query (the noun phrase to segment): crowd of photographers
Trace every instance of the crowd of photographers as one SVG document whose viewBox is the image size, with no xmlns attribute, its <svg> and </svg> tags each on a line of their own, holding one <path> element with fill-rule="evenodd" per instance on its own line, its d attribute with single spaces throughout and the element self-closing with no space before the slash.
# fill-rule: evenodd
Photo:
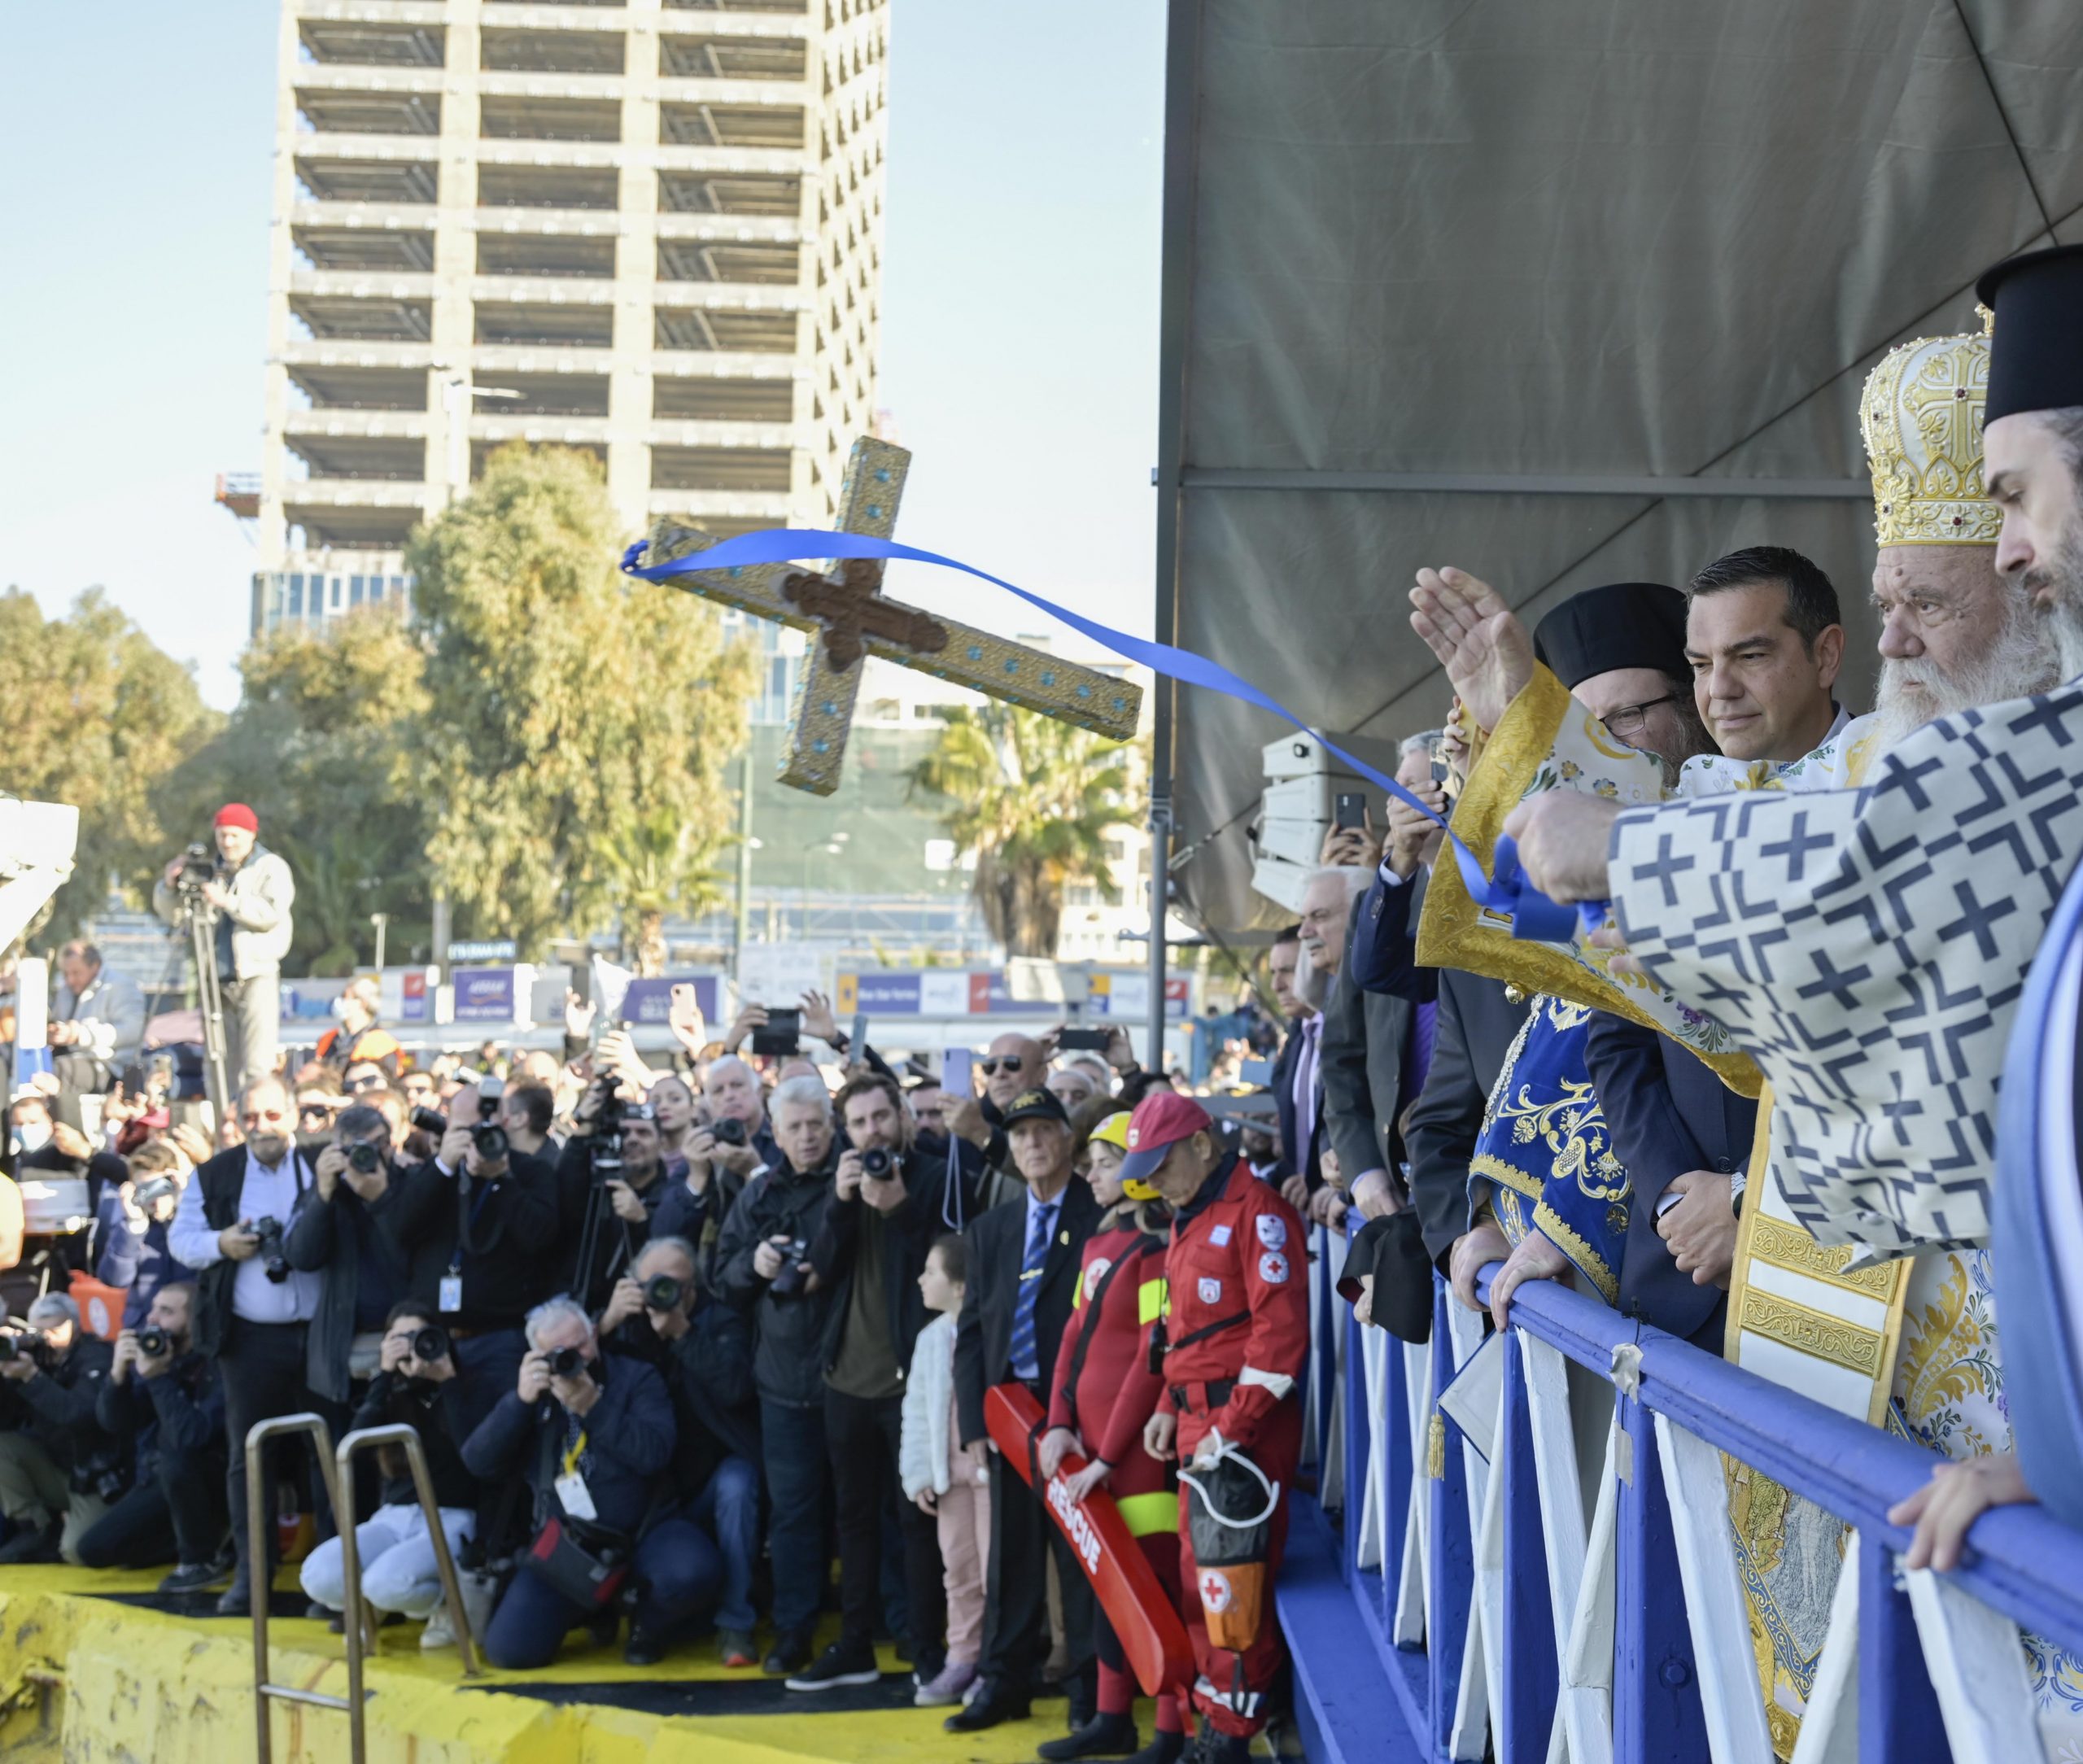
<svg viewBox="0 0 2083 1764">
<path fill-rule="evenodd" d="M 648 1068 L 622 1033 L 599 1037 L 574 998 L 565 1050 L 418 1066 L 377 1021 L 374 989 L 356 985 L 320 1046 L 246 1084 L 213 1141 L 168 1099 L 165 1069 L 114 1067 L 96 1137 L 63 1120 L 54 1076 L 20 1093 L 9 1123 L 17 1166 L 76 1174 L 90 1189 L 93 1227 L 44 1245 L 43 1295 L 0 1334 L 0 1561 L 166 1570 L 160 1587 L 225 1616 L 245 1614 L 295 1529 L 272 1497 L 286 1476 L 311 1526 L 299 1574 L 313 1613 L 339 1624 L 344 1572 L 316 1460 L 294 1439 L 251 1487 L 242 1441 L 264 1419 L 316 1413 L 331 1433 L 400 1422 L 412 1429 L 473 1631 L 495 1665 L 539 1666 L 582 1627 L 642 1665 L 709 1625 L 722 1659 L 813 1689 L 872 1679 L 877 1640 L 896 1636 L 933 1701 L 954 1703 L 976 1677 L 975 1613 L 950 1627 L 941 1525 L 904 1487 L 906 1382 L 920 1335 L 959 1286 L 960 1234 L 989 1207 L 1026 1191 L 1015 1102 L 1040 1098 L 1070 1142 L 1067 1110 L 1121 1091 L 1120 1109 L 1151 1086 L 1117 1033 L 1107 1051 L 1062 1056 L 1023 1036 L 993 1043 L 974 1097 L 849 1046 L 822 997 L 805 998 L 799 1027 L 840 1051 L 840 1064 L 758 1053 L 767 1014 L 752 1006 L 718 1045 L 675 1018 L 686 1048 L 667 1070 Z M 357 1544 L 365 1596 L 378 1611 L 426 1622 L 421 1646 L 446 1646 L 454 1633 L 412 1462 L 389 1445 L 365 1459 Z M 832 1598 L 836 1538 L 839 1640 L 818 1653 L 812 1633 Z M 105 1340 L 81 1309 L 120 1294 L 120 1330 Z M 986 1546 L 967 1574 L 980 1594 Z"/>
</svg>

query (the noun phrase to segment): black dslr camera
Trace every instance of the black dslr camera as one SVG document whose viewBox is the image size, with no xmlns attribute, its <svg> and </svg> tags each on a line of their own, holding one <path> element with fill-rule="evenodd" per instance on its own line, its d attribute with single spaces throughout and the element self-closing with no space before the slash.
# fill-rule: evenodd
<svg viewBox="0 0 2083 1764">
<path fill-rule="evenodd" d="M 286 1255 L 283 1238 L 284 1229 L 282 1221 L 272 1216 L 266 1216 L 254 1222 L 251 1230 L 260 1241 L 256 1254 L 262 1262 L 264 1275 L 270 1282 L 280 1284 L 288 1280 L 290 1270 Z"/>
<path fill-rule="evenodd" d="M 0 1333 L 0 1363 L 31 1358 L 41 1361 L 45 1358 L 43 1338 L 37 1334 Z"/>
<path fill-rule="evenodd" d="M 383 1161 L 382 1153 L 373 1143 L 356 1142 L 347 1148 L 347 1157 L 349 1166 L 357 1172 L 365 1175 L 373 1174 L 382 1168 Z"/>
<path fill-rule="evenodd" d="M 676 1277 L 660 1273 L 653 1277 L 645 1282 L 643 1290 L 644 1302 L 646 1308 L 660 1312 L 670 1312 L 678 1308 L 685 1295 L 684 1284 Z"/>
<path fill-rule="evenodd" d="M 450 1106 L 458 1111 L 457 1119 L 469 1127 L 476 1155 L 483 1164 L 497 1164 L 506 1161 L 511 1147 L 509 1136 L 499 1122 L 504 1088 L 496 1077 L 482 1081 L 475 1094 L 476 1120 L 468 1120 L 469 1093 L 458 1092 Z M 413 1109 L 409 1118 L 412 1125 L 439 1140 L 450 1129 L 450 1119 L 427 1107 Z"/>
<path fill-rule="evenodd" d="M 68 1474 L 68 1487 L 75 1493 L 95 1497 L 106 1503 L 112 1504 L 125 1493 L 129 1485 L 120 1452 L 111 1448 L 97 1452 L 77 1463 Z"/>
<path fill-rule="evenodd" d="M 618 1096 L 618 1080 L 611 1073 L 595 1081 L 600 1102 L 593 1119 L 593 1131 L 591 1136 L 591 1174 L 596 1187 L 623 1179 L 623 1155 L 622 1112 Z"/>
<path fill-rule="evenodd" d="M 174 881 L 178 893 L 192 899 L 199 896 L 203 888 L 214 880 L 217 871 L 217 855 L 211 845 L 203 843 L 192 843 L 186 848 Z"/>
<path fill-rule="evenodd" d="M 411 1341 L 411 1350 L 415 1359 L 424 1364 L 439 1360 L 448 1356 L 452 1350 L 452 1340 L 447 1330 L 439 1325 L 428 1325 L 415 1332 Z"/>
<path fill-rule="evenodd" d="M 882 1146 L 872 1146 L 860 1153 L 860 1161 L 864 1178 L 886 1179 L 895 1167 L 895 1157 L 890 1151 Z"/>
<path fill-rule="evenodd" d="M 715 1144 L 741 1148 L 747 1142 L 747 1133 L 745 1122 L 735 1117 L 723 1117 L 710 1124 L 710 1132 Z"/>
<path fill-rule="evenodd" d="M 584 1356 L 577 1347 L 564 1347 L 552 1351 L 548 1358 L 549 1369 L 553 1377 L 569 1379 L 579 1374 L 585 1367 Z"/>
<path fill-rule="evenodd" d="M 782 1251 L 782 1264 L 771 1284 L 771 1290 L 776 1297 L 793 1297 L 801 1292 L 806 1277 L 799 1264 L 807 1255 L 808 1243 L 806 1239 L 797 1238 Z"/>
<path fill-rule="evenodd" d="M 135 1339 L 139 1356 L 146 1359 L 157 1359 L 167 1355 L 171 1344 L 169 1336 L 165 1330 L 154 1325 L 147 1325 L 138 1330 Z"/>
</svg>

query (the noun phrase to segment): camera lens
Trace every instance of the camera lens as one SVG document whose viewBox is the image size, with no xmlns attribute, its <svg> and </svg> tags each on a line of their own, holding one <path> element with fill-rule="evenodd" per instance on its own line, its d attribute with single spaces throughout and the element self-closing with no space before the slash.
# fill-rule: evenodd
<svg viewBox="0 0 2083 1764">
<path fill-rule="evenodd" d="M 136 1338 L 138 1347 L 142 1357 L 155 1359 L 163 1356 L 168 1351 L 168 1338 L 164 1330 L 151 1325 L 138 1330 Z"/>
<path fill-rule="evenodd" d="M 349 1166 L 357 1172 L 365 1174 L 373 1174 L 381 1168 L 382 1159 L 375 1145 L 360 1142 L 348 1147 L 347 1155 Z"/>
<path fill-rule="evenodd" d="M 860 1160 L 864 1176 L 879 1179 L 887 1177 L 893 1166 L 893 1159 L 887 1148 L 875 1146 L 862 1151 Z"/>
<path fill-rule="evenodd" d="M 412 1110 L 409 1119 L 413 1127 L 438 1137 L 446 1133 L 448 1124 L 446 1116 L 431 1109 L 421 1107 Z"/>
<path fill-rule="evenodd" d="M 583 1355 L 576 1347 L 566 1347 L 553 1351 L 549 1356 L 549 1365 L 552 1373 L 557 1378 L 569 1378 L 575 1375 L 583 1369 L 584 1362 Z"/>
<path fill-rule="evenodd" d="M 451 1341 L 447 1331 L 439 1325 L 429 1325 L 416 1331 L 411 1340 L 412 1352 L 414 1358 L 423 1363 L 436 1361 L 447 1357 L 451 1351 Z"/>
<path fill-rule="evenodd" d="M 486 1164 L 497 1164 L 506 1160 L 510 1149 L 509 1137 L 504 1129 L 496 1124 L 475 1124 L 471 1129 L 474 1146 L 479 1159 Z"/>
<path fill-rule="evenodd" d="M 748 1139 L 744 1122 L 734 1117 L 725 1117 L 711 1124 L 710 1133 L 715 1143 L 736 1147 L 743 1146 Z"/>
<path fill-rule="evenodd" d="M 684 1293 L 683 1283 L 677 1277 L 660 1274 L 653 1277 L 646 1282 L 643 1290 L 644 1302 L 647 1308 L 663 1312 L 675 1310 L 682 1301 Z"/>
</svg>

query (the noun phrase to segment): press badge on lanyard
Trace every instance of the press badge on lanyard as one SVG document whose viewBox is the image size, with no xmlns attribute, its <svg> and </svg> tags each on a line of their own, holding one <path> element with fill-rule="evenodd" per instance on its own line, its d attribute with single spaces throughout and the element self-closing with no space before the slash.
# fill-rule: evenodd
<svg viewBox="0 0 2083 1764">
<path fill-rule="evenodd" d="M 462 1308 L 462 1284 L 459 1270 L 452 1267 L 439 1282 L 438 1308 L 443 1312 L 459 1312 Z"/>
<path fill-rule="evenodd" d="M 564 1512 L 570 1517 L 587 1522 L 597 1520 L 597 1511 L 583 1478 L 576 1467 L 587 1444 L 587 1435 L 583 1432 L 565 1456 L 563 1470 L 552 1486 Z"/>
</svg>

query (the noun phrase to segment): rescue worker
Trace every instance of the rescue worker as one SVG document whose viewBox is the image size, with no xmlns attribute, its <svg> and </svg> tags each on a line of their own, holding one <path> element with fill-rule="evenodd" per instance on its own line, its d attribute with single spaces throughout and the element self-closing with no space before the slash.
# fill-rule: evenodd
<svg viewBox="0 0 2083 1764">
<path fill-rule="evenodd" d="M 1194 1647 L 1198 1672 L 1192 1701 L 1206 1728 L 1199 1756 L 1207 1764 L 1242 1764 L 1266 1719 L 1265 1699 L 1283 1655 L 1269 1592 L 1280 1560 L 1289 1515 L 1286 1495 L 1299 1461 L 1303 1420 L 1300 1391 L 1309 1345 L 1304 1226 L 1299 1215 L 1272 1185 L 1255 1180 L 1198 1101 L 1175 1092 L 1155 1092 L 1138 1106 L 1129 1125 L 1123 1181 L 1150 1184 L 1173 1208 L 1161 1395 L 1143 1435 L 1149 1455 L 1208 1478 L 1233 1453 L 1240 1453 L 1273 1488 L 1255 1632 L 1236 1648 L 1214 1645 L 1207 1618 L 1220 1613 L 1225 1630 L 1235 1630 L 1234 1570 L 1203 1570 L 1195 1557 L 1187 1500 L 1180 1501 L 1181 1613 Z"/>
<path fill-rule="evenodd" d="M 1179 1584 L 1178 1495 L 1170 1468 L 1142 1449 L 1142 1430 L 1156 1408 L 1164 1380 L 1150 1365 L 1148 1334 L 1163 1310 L 1168 1209 L 1146 1184 L 1128 1194 L 1120 1177 L 1130 1111 L 1110 1097 L 1085 1102 L 1075 1117 L 1085 1129 L 1073 1161 L 1105 1212 L 1086 1245 L 1072 1314 L 1058 1356 L 1048 1425 L 1037 1450 L 1043 1477 L 1055 1476 L 1068 1452 L 1089 1461 L 1065 1484 L 1077 1501 L 1103 1487 L 1176 1606 Z M 1174 1764 L 1185 1747 L 1179 1700 L 1168 1686 L 1157 1699 L 1155 1740 L 1139 1753 L 1132 1710 L 1138 1691 L 1117 1635 L 1095 1600 L 1094 1637 L 1098 1670 L 1095 1715 L 1076 1732 L 1039 1745 L 1039 1757 L 1048 1762 L 1135 1753 L 1132 1764 Z"/>
</svg>

